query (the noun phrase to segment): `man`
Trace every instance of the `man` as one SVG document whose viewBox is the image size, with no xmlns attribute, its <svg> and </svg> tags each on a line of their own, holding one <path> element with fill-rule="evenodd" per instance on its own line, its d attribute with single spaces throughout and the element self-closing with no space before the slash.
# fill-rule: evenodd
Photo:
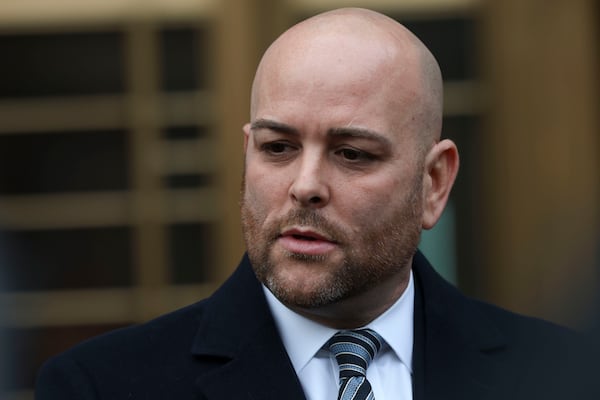
<svg viewBox="0 0 600 400">
<path fill-rule="evenodd" d="M 396 22 L 380 14 L 363 9 L 341 9 L 319 15 L 290 28 L 267 50 L 258 68 L 252 90 L 251 122 L 244 126 L 245 166 L 242 206 L 243 229 L 248 252 L 231 278 L 210 298 L 146 324 L 118 331 L 82 344 L 50 361 L 39 373 L 36 399 L 336 399 L 356 390 L 349 398 L 404 399 L 504 399 L 581 398 L 589 393 L 578 380 L 574 334 L 544 322 L 521 317 L 463 297 L 437 275 L 417 249 L 421 229 L 434 227 L 444 208 L 458 169 L 458 152 L 453 142 L 440 139 L 442 112 L 442 79 L 435 59 L 416 37 Z M 360 366 L 340 358 L 357 357 L 348 350 L 355 338 L 372 346 L 362 356 L 373 361 Z M 343 331 L 343 344 L 337 343 L 337 331 Z"/>
</svg>

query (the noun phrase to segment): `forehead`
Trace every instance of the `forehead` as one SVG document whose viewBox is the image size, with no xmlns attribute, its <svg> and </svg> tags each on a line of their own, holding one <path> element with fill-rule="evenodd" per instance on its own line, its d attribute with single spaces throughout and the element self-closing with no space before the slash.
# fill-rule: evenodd
<svg viewBox="0 0 600 400">
<path fill-rule="evenodd" d="M 341 90 L 345 88 L 353 89 L 362 85 L 380 86 L 383 82 L 383 78 L 391 73 L 398 73 L 407 66 L 395 60 L 397 51 L 394 47 L 385 42 L 373 40 L 359 35 L 336 32 L 329 32 L 315 37 L 305 38 L 300 35 L 285 37 L 279 41 L 267 52 L 260 65 L 256 83 L 258 91 L 291 89 L 301 92 L 312 89 L 334 89 Z"/>
<path fill-rule="evenodd" d="M 253 90 L 252 120 L 263 118 L 277 120 L 291 125 L 304 124 L 324 124 L 326 129 L 348 125 L 356 125 L 382 132 L 390 132 L 410 121 L 418 88 L 418 80 L 414 75 L 414 67 L 403 57 L 399 57 L 397 48 L 384 42 L 374 42 L 361 36 L 334 33 L 317 37 L 309 41 L 290 39 L 271 50 L 262 61 Z"/>
</svg>

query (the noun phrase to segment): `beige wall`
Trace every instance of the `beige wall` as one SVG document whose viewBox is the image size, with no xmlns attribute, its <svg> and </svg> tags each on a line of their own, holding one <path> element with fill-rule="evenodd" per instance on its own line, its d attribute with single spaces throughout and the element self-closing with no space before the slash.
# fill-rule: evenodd
<svg viewBox="0 0 600 400">
<path fill-rule="evenodd" d="M 599 279 L 598 247 L 600 242 L 600 132 L 598 10 L 596 1 L 588 0 L 544 2 L 540 1 L 505 0 L 500 2 L 486 2 L 482 14 L 483 39 L 481 43 L 485 88 L 486 106 L 482 155 L 485 234 L 485 276 L 481 284 L 489 300 L 515 310 L 578 326 L 585 325 L 589 315 L 586 311 L 598 301 Z"/>
</svg>

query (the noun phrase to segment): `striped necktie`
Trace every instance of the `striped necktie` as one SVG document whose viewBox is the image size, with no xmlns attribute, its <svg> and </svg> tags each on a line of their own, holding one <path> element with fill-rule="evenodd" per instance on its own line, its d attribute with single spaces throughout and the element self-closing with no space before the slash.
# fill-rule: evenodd
<svg viewBox="0 0 600 400">
<path fill-rule="evenodd" d="M 366 370 L 369 365 L 381 347 L 383 339 L 374 331 L 370 329 L 340 331 L 333 336 L 328 343 L 329 349 L 334 355 L 337 361 L 339 368 L 339 382 L 340 386 L 338 396 L 338 400 L 374 400 L 374 395 L 370 384 L 366 377 Z"/>
</svg>

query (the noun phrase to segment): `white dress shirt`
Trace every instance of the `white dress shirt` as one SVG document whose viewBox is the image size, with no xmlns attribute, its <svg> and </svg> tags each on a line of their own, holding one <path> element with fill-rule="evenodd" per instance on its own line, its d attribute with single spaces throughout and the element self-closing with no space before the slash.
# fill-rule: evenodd
<svg viewBox="0 0 600 400">
<path fill-rule="evenodd" d="M 308 400 L 336 400 L 338 391 L 338 366 L 334 356 L 327 350 L 323 349 L 324 344 L 338 331 L 317 323 L 292 311 L 280 302 L 267 288 L 263 286 L 269 306 L 290 359 Z M 414 289 L 413 276 L 411 271 L 409 283 L 403 294 L 389 309 L 366 326 L 378 332 L 385 341 L 380 351 L 367 369 L 367 378 L 371 384 L 376 400 L 412 400 L 412 361 L 413 339 Z"/>
</svg>

